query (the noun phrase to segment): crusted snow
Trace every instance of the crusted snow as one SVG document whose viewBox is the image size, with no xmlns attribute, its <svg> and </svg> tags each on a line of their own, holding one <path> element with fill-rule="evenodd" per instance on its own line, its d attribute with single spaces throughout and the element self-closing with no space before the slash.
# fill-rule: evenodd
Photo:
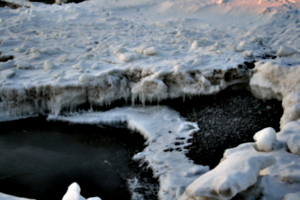
<svg viewBox="0 0 300 200">
<path fill-rule="evenodd" d="M 184 0 L 162 1 L 158 0 L 148 1 L 141 0 L 127 1 L 92 0 L 78 4 L 48 5 L 14 0 L 4 0 L 26 6 L 17 9 L 1 8 L 0 17 L 0 121 L 11 120 L 44 113 L 51 113 L 50 119 L 71 121 L 78 123 L 106 123 L 127 122 L 129 128 L 138 130 L 147 140 L 148 147 L 133 158 L 149 165 L 160 182 L 159 199 L 202 199 L 209 195 L 218 199 L 228 199 L 237 194 L 245 198 L 261 196 L 266 200 L 299 198 L 300 178 L 300 82 L 300 40 L 299 29 L 300 21 L 300 0 L 214 0 L 192 1 Z M 92 105 L 107 105 L 117 100 L 122 99 L 137 104 L 172 98 L 197 95 L 214 94 L 231 85 L 241 83 L 246 84 L 249 82 L 252 92 L 257 98 L 282 100 L 284 111 L 280 124 L 282 129 L 274 137 L 274 130 L 267 129 L 255 135 L 255 143 L 241 145 L 232 150 L 227 150 L 225 154 L 226 159 L 215 169 L 203 175 L 209 168 L 195 165 L 185 157 L 183 147 L 192 132 L 198 129 L 196 124 L 185 121 L 175 112 L 165 107 L 144 107 L 118 108 L 105 112 L 91 112 L 65 117 L 59 115 L 64 108 L 71 109 L 86 102 Z M 242 65 L 246 62 L 255 62 L 255 67 L 252 71 Z M 178 137 L 184 138 L 178 147 L 175 143 Z M 0 194 L 2 198 L 12 199 L 17 198 Z M 221 174 L 222 180 L 218 181 L 214 174 Z M 212 176 L 214 181 L 207 182 L 208 177 Z M 239 162 L 247 163 L 240 167 Z M 210 195 L 205 191 L 214 191 Z"/>
</svg>

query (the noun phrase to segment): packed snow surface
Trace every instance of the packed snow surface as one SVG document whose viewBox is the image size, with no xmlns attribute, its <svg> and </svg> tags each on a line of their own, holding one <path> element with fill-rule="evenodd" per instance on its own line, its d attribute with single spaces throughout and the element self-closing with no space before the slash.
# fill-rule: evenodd
<svg viewBox="0 0 300 200">
<path fill-rule="evenodd" d="M 137 130 L 146 138 L 148 146 L 141 152 L 135 155 L 133 159 L 147 163 L 160 182 L 159 199 L 229 199 L 237 194 L 242 198 L 257 197 L 268 200 L 294 199 L 299 197 L 300 185 L 300 55 L 300 0 L 204 0 L 200 1 L 186 0 L 136 0 L 128 1 L 90 0 L 79 4 L 47 5 L 14 0 L 6 0 L 24 6 L 14 10 L 0 7 L 0 120 L 5 121 L 40 114 L 51 113 L 48 119 L 92 124 L 126 122 L 129 128 Z M 281 129 L 276 135 L 272 127 L 253 134 L 256 142 L 241 145 L 225 152 L 223 160 L 216 168 L 208 172 L 208 167 L 196 165 L 185 157 L 184 148 L 191 133 L 199 128 L 196 124 L 184 120 L 174 111 L 162 106 L 145 107 L 133 106 L 141 103 L 156 102 L 171 98 L 199 95 L 214 94 L 234 84 L 249 84 L 254 95 L 262 99 L 275 98 L 282 101 L 284 112 L 280 123 Z M 132 107 L 114 109 L 104 112 L 75 113 L 69 116 L 61 115 L 61 111 L 75 108 L 80 104 L 99 105 L 108 105 L 120 98 L 132 103 Z M 14 199 L 18 198 L 1 194 L 0 198 Z"/>
</svg>

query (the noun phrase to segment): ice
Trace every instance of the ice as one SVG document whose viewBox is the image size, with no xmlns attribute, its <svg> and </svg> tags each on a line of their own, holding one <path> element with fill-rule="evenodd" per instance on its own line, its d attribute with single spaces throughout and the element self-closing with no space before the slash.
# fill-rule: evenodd
<svg viewBox="0 0 300 200">
<path fill-rule="evenodd" d="M 9 195 L 2 193 L 0 193 L 0 199 L 3 200 L 30 200 L 30 199 L 19 197 Z"/>
<path fill-rule="evenodd" d="M 184 194 L 179 200 L 192 199 L 230 199 L 240 192 L 255 184 L 260 171 L 263 169 L 275 164 L 275 159 L 267 154 L 256 151 L 254 147 L 253 143 L 247 143 L 239 146 L 233 149 L 226 150 L 224 154 L 224 158 L 218 166 L 212 170 L 201 176 L 188 186 Z"/>
<path fill-rule="evenodd" d="M 80 76 L 78 80 L 81 82 L 88 82 L 93 81 L 96 77 L 94 75 L 90 74 L 84 74 L 80 75 Z"/>
<path fill-rule="evenodd" d="M 290 194 L 286 194 L 282 200 L 296 200 L 300 199 L 300 193 L 288 193 Z"/>
<path fill-rule="evenodd" d="M 150 56 L 153 56 L 158 54 L 158 52 L 157 48 L 153 47 L 149 47 L 143 50 L 143 54 Z"/>
<path fill-rule="evenodd" d="M 132 61 L 137 58 L 138 58 L 138 56 L 132 53 L 127 52 L 119 55 L 120 60 L 124 62 L 128 62 Z"/>
<path fill-rule="evenodd" d="M 211 0 L 193 1 L 181 0 L 163 1 L 159 0 L 147 1 L 140 0 L 128 1 L 91 0 L 77 4 L 45 5 L 41 3 L 12 0 L 4 0 L 24 7 L 14 10 L 7 8 L 0 8 L 0 54 L 4 56 L 13 56 L 11 60 L 0 62 L 0 121 L 11 120 L 42 114 L 52 114 L 57 117 L 63 110 L 74 111 L 77 106 L 84 104 L 95 106 L 109 105 L 114 101 L 122 99 L 134 105 L 145 104 L 173 98 L 215 94 L 230 86 L 238 84 L 250 85 L 251 90 L 256 97 L 263 99 L 277 99 L 283 101 L 284 114 L 281 119 L 279 132 L 274 140 L 274 131 L 263 131 L 255 136 L 257 142 L 252 145 L 260 151 L 245 157 L 228 157 L 238 163 L 248 157 L 256 170 L 245 173 L 255 175 L 250 182 L 242 179 L 237 182 L 245 187 L 254 184 L 253 188 L 267 200 L 281 199 L 288 193 L 296 193 L 299 188 L 299 163 L 300 77 L 299 1 L 277 0 Z M 147 138 L 148 145 L 144 151 L 133 158 L 148 163 L 160 181 L 159 199 L 175 199 L 183 193 L 186 187 L 209 168 L 196 166 L 187 160 L 183 152 L 175 151 L 174 137 L 183 135 L 186 140 L 190 133 L 198 129 L 195 125 L 179 118 L 178 114 L 161 107 L 149 109 L 116 109 L 99 115 L 90 113 L 91 117 L 78 117 L 76 123 L 112 123 L 121 121 L 127 122 L 129 127 L 137 130 Z M 259 156 L 267 154 L 276 158 L 276 164 L 263 170 L 256 182 Z M 225 178 L 227 173 L 223 167 L 217 167 Z M 242 195 L 236 188 L 231 187 L 232 194 Z M 254 70 L 247 68 L 246 62 L 255 64 Z M 243 195 L 251 196 L 251 189 L 247 189 Z M 228 173 L 237 174 L 238 170 L 228 169 Z M 228 164 L 227 158 L 220 165 Z M 227 186 L 233 183 L 225 181 Z M 215 190 L 211 184 L 209 190 Z"/>
<path fill-rule="evenodd" d="M 62 196 L 62 200 L 101 200 L 101 198 L 97 197 L 93 197 L 87 198 L 87 199 L 80 195 L 80 190 L 81 192 L 80 185 L 79 187 L 78 183 L 74 182 L 69 186 L 67 191 L 63 197 Z M 0 193 L 0 199 L 3 200 L 31 200 L 31 199 L 19 197 L 9 195 L 2 193 Z"/>
<path fill-rule="evenodd" d="M 264 152 L 272 151 L 274 145 L 276 140 L 276 132 L 273 128 L 269 127 L 264 129 L 263 129 L 255 134 L 254 137 L 255 142 L 256 140 L 256 146 L 259 151 L 266 151 Z"/>
<path fill-rule="evenodd" d="M 177 199 L 184 191 L 185 187 L 202 174 L 210 169 L 206 166 L 201 166 L 193 164 L 185 155 L 186 150 L 184 148 L 187 144 L 187 140 L 190 138 L 192 133 L 198 130 L 197 124 L 189 122 L 187 122 L 180 117 L 178 113 L 164 106 L 146 106 L 144 107 L 133 107 L 117 108 L 104 112 L 92 112 L 80 114 L 76 113 L 71 116 L 58 116 L 52 115 L 47 118 L 50 120 L 60 120 L 75 123 L 85 123 L 90 124 L 127 122 L 129 129 L 135 130 L 142 134 L 147 141 L 147 146 L 143 151 L 136 154 L 133 159 L 137 161 L 147 163 L 149 167 L 153 170 L 154 176 L 158 178 L 160 183 L 160 189 L 158 195 L 160 199 Z"/>
<path fill-rule="evenodd" d="M 290 47 L 285 46 L 281 46 L 276 54 L 278 56 L 282 57 L 286 56 L 290 56 L 298 52 L 294 49 Z"/>
<path fill-rule="evenodd" d="M 85 200 L 85 198 L 84 197 L 80 195 L 80 190 L 81 192 L 80 186 L 75 182 L 73 183 L 69 186 L 67 191 L 65 195 L 63 196 L 62 200 Z M 90 197 L 92 198 L 88 198 L 87 200 L 102 200 L 98 197 Z"/>
<path fill-rule="evenodd" d="M 288 140 L 287 145 L 289 149 L 293 154 L 300 155 L 300 135 L 298 131 L 298 134 L 291 135 Z"/>
<path fill-rule="evenodd" d="M 32 68 L 31 64 L 27 62 L 19 62 L 17 65 L 17 69 L 21 69 L 25 70 L 30 69 Z"/>
<path fill-rule="evenodd" d="M 55 66 L 50 60 L 46 60 L 44 63 L 44 69 L 47 71 L 52 69 L 56 67 Z"/>
</svg>

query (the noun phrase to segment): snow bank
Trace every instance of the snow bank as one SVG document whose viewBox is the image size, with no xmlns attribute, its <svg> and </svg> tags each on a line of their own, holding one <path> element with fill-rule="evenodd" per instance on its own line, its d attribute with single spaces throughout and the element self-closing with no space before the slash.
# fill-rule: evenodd
<svg viewBox="0 0 300 200">
<path fill-rule="evenodd" d="M 19 88 L 1 86 L 0 93 L 1 100 L 0 104 L 1 112 L 1 118 L 7 118 L 49 112 L 58 114 L 64 108 L 72 109 L 81 104 L 86 103 L 93 105 L 108 105 L 112 102 L 121 99 L 130 100 L 134 103 L 141 102 L 144 104 L 147 102 L 159 101 L 170 98 L 175 98 L 185 96 L 214 94 L 233 84 L 242 83 L 247 82 L 249 71 L 235 69 L 225 70 L 219 70 L 216 77 L 215 70 L 203 72 L 200 70 L 191 70 L 187 73 L 184 71 L 172 72 L 174 71 L 149 71 L 137 69 L 126 69 L 122 70 L 111 70 L 97 74 L 86 73 L 79 75 L 77 84 L 65 84 L 60 81 L 50 84 L 33 85 L 29 83 Z M 86 66 L 81 63 L 73 65 L 81 69 Z"/>
<path fill-rule="evenodd" d="M 265 153 L 262 153 L 255 150 L 253 143 L 247 143 L 239 146 L 235 148 L 226 150 L 224 154 L 224 157 L 221 162 L 217 167 L 212 170 L 201 176 L 190 185 L 187 188 L 184 194 L 180 199 L 181 200 L 193 198 L 196 199 L 230 199 L 240 192 L 255 184 L 260 171 L 276 163 L 275 159 L 271 156 Z"/>
<path fill-rule="evenodd" d="M 284 113 L 281 119 L 280 123 L 282 127 L 289 122 L 296 121 L 300 119 L 300 100 L 299 96 L 300 86 L 300 65 L 296 64 L 291 66 L 279 60 L 280 61 L 271 61 L 264 63 L 258 62 L 255 68 L 256 71 L 251 79 L 250 84 L 253 94 L 258 97 L 264 99 L 270 99 L 275 98 L 283 101 Z"/>
</svg>

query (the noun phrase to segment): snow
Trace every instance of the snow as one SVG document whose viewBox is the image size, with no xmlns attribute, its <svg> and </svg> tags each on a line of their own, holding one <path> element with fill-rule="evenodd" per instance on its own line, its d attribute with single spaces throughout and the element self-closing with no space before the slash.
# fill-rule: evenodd
<svg viewBox="0 0 300 200">
<path fill-rule="evenodd" d="M 185 156 L 186 149 L 183 148 L 188 145 L 187 140 L 191 138 L 191 134 L 198 130 L 197 124 L 191 122 L 187 122 L 180 117 L 178 113 L 164 106 L 146 106 L 142 107 L 134 107 L 116 108 L 105 112 L 75 113 L 70 116 L 62 116 L 50 115 L 47 120 L 58 120 L 67 121 L 73 123 L 96 124 L 102 123 L 107 124 L 122 123 L 126 122 L 129 129 L 138 131 L 143 135 L 146 140 L 147 146 L 143 151 L 134 155 L 133 159 L 145 163 L 153 170 L 154 176 L 158 178 L 161 185 L 158 196 L 162 199 L 177 199 L 184 191 L 185 187 L 193 181 L 198 176 L 209 170 L 208 166 L 197 166 Z"/>
<path fill-rule="evenodd" d="M 50 114 L 49 119 L 91 124 L 127 122 L 129 128 L 139 131 L 147 140 L 147 147 L 141 152 L 135 155 L 134 159 L 148 164 L 160 181 L 159 199 L 200 199 L 204 196 L 211 195 L 218 199 L 228 199 L 237 194 L 245 197 L 263 195 L 262 200 L 291 199 L 299 196 L 300 170 L 299 164 L 300 144 L 300 69 L 299 0 L 204 0 L 200 1 L 180 0 L 139 0 L 125 1 L 91 0 L 79 4 L 45 5 L 40 3 L 11 0 L 4 0 L 25 6 L 14 10 L 7 8 L 0 8 L 0 54 L 1 58 L 0 67 L 0 121 L 12 120 L 40 114 Z M 252 92 L 257 98 L 282 100 L 284 112 L 280 122 L 280 130 L 277 134 L 270 127 L 254 134 L 255 143 L 243 144 L 224 153 L 225 158 L 218 167 L 208 172 L 208 167 L 195 165 L 184 156 L 185 146 L 190 135 L 200 127 L 183 119 L 174 111 L 162 106 L 138 106 L 150 102 L 157 102 L 166 99 L 199 95 L 213 95 L 234 84 L 249 84 Z M 97 106 L 108 105 L 122 98 L 134 106 L 125 108 L 117 108 L 104 112 L 94 112 L 78 113 L 68 116 L 59 115 L 63 109 L 71 110 L 77 106 L 86 103 Z M 246 62 L 256 64 L 252 70 L 245 67 Z M 176 138 L 183 138 L 178 147 L 178 142 Z M 214 191 L 208 195 L 206 191 Z"/>
<path fill-rule="evenodd" d="M 67 191 L 65 195 L 63 196 L 62 200 L 85 200 L 85 198 L 80 195 L 80 190 L 81 192 L 80 186 L 75 182 L 73 183 L 69 186 Z M 90 197 L 92 198 L 88 198 L 87 200 L 102 200 L 98 197 Z"/>
<path fill-rule="evenodd" d="M 286 195 L 285 195 L 283 199 L 284 200 L 296 200 L 300 198 L 300 193 L 290 193 Z"/>
<path fill-rule="evenodd" d="M 245 143 L 235 148 L 226 150 L 223 158 L 219 165 L 196 180 L 189 186 L 187 188 L 184 195 L 179 199 L 189 199 L 189 197 L 195 197 L 198 199 L 230 199 L 236 195 L 237 193 L 242 191 L 253 185 L 257 180 L 260 170 L 268 167 L 272 165 L 276 162 L 275 159 L 267 154 L 256 151 L 252 143 Z"/>
<path fill-rule="evenodd" d="M 256 142 L 256 146 L 259 151 L 266 151 L 264 152 L 272 151 L 274 145 L 276 140 L 276 132 L 273 128 L 269 127 L 264 129 L 263 129 L 260 131 L 256 133 L 255 133 L 254 137 L 253 137 Z"/>
<path fill-rule="evenodd" d="M 290 56 L 298 52 L 294 49 L 286 46 L 281 46 L 276 54 L 276 55 L 281 57 L 286 56 Z"/>
<path fill-rule="evenodd" d="M 3 200 L 30 200 L 30 199 L 19 197 L 17 197 L 5 194 L 4 193 L 0 193 L 0 199 Z"/>
</svg>

